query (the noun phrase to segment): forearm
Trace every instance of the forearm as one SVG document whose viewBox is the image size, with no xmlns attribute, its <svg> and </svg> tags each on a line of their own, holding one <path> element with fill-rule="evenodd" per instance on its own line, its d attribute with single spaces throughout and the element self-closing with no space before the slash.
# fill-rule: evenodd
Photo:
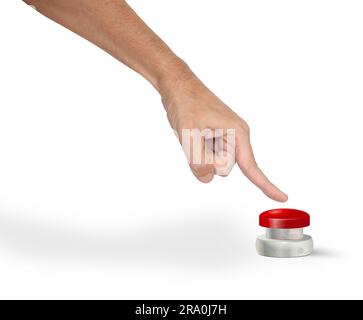
<svg viewBox="0 0 363 320">
<path fill-rule="evenodd" d="M 24 0 L 27 4 L 35 6 L 38 11 L 46 16 L 78 34 L 100 47 L 147 79 L 160 93 L 168 86 L 178 81 L 178 78 L 183 77 L 191 71 L 182 60 L 178 58 L 164 42 L 143 22 L 124 0 L 107 0 L 103 1 L 95 0 Z"/>
</svg>

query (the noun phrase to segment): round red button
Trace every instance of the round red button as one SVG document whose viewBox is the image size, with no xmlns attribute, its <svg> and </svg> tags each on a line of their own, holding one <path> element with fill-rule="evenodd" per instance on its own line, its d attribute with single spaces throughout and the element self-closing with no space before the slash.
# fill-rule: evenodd
<svg viewBox="0 0 363 320">
<path fill-rule="evenodd" d="M 309 214 L 303 211 L 295 209 L 272 209 L 274 210 L 269 210 L 262 213 L 259 218 L 259 225 L 263 227 L 270 228 L 290 229 L 297 228 L 302 228 L 306 227 L 310 225 L 310 218 Z"/>
</svg>

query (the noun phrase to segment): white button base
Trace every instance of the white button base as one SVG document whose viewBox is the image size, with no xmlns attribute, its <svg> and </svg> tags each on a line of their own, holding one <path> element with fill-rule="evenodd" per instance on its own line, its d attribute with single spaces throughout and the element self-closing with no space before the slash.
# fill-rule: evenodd
<svg viewBox="0 0 363 320">
<path fill-rule="evenodd" d="M 302 239 L 298 240 L 281 240 L 268 238 L 264 235 L 258 237 L 256 243 L 256 248 L 259 255 L 270 257 L 285 258 L 290 258 L 306 256 L 312 253 L 313 249 L 313 241 L 311 237 L 307 235 L 303 235 Z"/>
</svg>

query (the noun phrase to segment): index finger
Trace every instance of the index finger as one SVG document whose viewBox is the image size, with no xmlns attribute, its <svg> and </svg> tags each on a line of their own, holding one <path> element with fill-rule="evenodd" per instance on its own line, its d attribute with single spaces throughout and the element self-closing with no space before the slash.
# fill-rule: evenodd
<svg viewBox="0 0 363 320">
<path fill-rule="evenodd" d="M 236 157 L 236 161 L 239 167 L 245 176 L 254 184 L 267 196 L 275 201 L 284 202 L 288 201 L 288 196 L 272 183 L 258 166 L 255 159 L 252 148 L 249 138 L 242 139 L 237 135 Z"/>
</svg>

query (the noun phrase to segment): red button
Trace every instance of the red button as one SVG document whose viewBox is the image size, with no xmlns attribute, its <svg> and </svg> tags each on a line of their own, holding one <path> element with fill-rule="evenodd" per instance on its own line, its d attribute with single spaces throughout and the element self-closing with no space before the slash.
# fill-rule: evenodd
<svg viewBox="0 0 363 320">
<path fill-rule="evenodd" d="M 272 209 L 274 210 L 269 210 L 262 213 L 259 218 L 259 225 L 263 227 L 270 228 L 292 229 L 295 228 L 302 228 L 306 227 L 310 225 L 310 218 L 309 214 L 303 211 L 295 209 Z"/>
</svg>

